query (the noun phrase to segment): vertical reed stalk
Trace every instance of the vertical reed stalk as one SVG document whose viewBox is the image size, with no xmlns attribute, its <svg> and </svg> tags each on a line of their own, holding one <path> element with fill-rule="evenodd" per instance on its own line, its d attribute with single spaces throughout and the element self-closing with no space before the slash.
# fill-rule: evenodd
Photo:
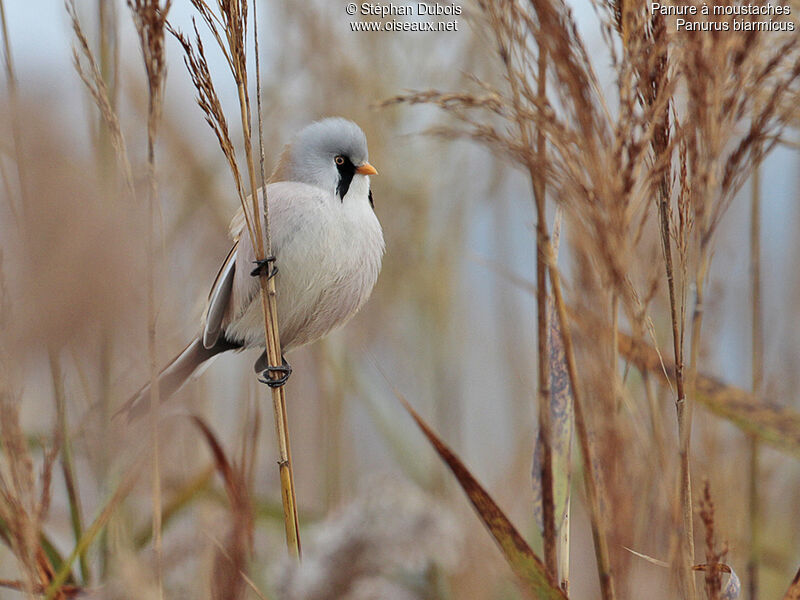
<svg viewBox="0 0 800 600">
<path fill-rule="evenodd" d="M 290 553 L 299 558 L 300 552 L 299 523 L 298 519 L 292 467 L 287 414 L 284 387 L 271 388 L 279 456 L 278 460 L 287 544 Z M 276 293 L 274 280 L 263 273 L 259 276 L 260 286 L 260 296 L 264 318 L 268 360 L 271 366 L 280 366 L 282 362 L 277 320 Z M 251 188 L 256 191 L 252 195 L 254 199 L 255 232 L 262 231 L 257 204 L 257 190 L 255 179 L 255 174 L 250 147 L 250 133 L 244 106 L 242 103 L 242 120 L 245 133 L 247 162 Z M 259 261 L 272 254 L 269 233 L 265 244 L 262 237 L 256 232 L 256 256 Z M 263 188 L 265 218 L 267 211 L 266 187 Z M 243 89 L 240 83 L 240 104 L 243 98 Z M 264 230 L 268 231 L 269 223 L 267 218 Z"/>
<path fill-rule="evenodd" d="M 162 7 L 159 0 L 128 0 L 138 35 L 148 84 L 147 135 L 147 259 L 148 271 L 147 294 L 147 324 L 151 398 L 150 404 L 152 457 L 153 461 L 152 484 L 153 521 L 153 544 L 156 560 L 156 585 L 159 596 L 163 598 L 162 523 L 159 433 L 159 418 L 160 404 L 158 378 L 159 374 L 159 362 L 157 354 L 157 316 L 156 297 L 157 243 L 156 234 L 158 209 L 155 147 L 163 105 L 163 96 L 166 74 L 166 63 L 164 42 L 166 18 L 171 6 L 171 0 L 166 0 Z"/>
<path fill-rule="evenodd" d="M 751 325 L 752 347 L 751 351 L 752 371 L 752 393 L 757 396 L 762 392 L 763 372 L 763 325 L 761 305 L 760 232 L 761 228 L 760 207 L 761 203 L 760 188 L 760 163 L 754 167 L 751 191 L 750 265 L 752 321 Z M 749 552 L 747 569 L 748 573 L 748 593 L 750 600 L 756 600 L 758 596 L 759 580 L 759 518 L 760 506 L 758 490 L 759 468 L 759 444 L 756 437 L 751 437 L 749 448 L 750 459 L 749 480 Z"/>
<path fill-rule="evenodd" d="M 661 230 L 661 239 L 664 256 L 669 295 L 670 313 L 672 327 L 673 347 L 675 362 L 676 408 L 678 427 L 680 467 L 679 486 L 681 513 L 683 522 L 681 571 L 686 599 L 696 599 L 696 589 L 691 569 L 694 559 L 694 549 L 691 492 L 691 482 L 689 464 L 689 446 L 690 442 L 689 431 L 690 422 L 688 418 L 684 385 L 682 339 L 683 322 L 679 321 L 674 281 L 674 270 L 669 230 L 669 197 L 662 183 L 659 201 L 659 218 Z"/>
<path fill-rule="evenodd" d="M 599 474 L 595 469 L 594 455 L 585 418 L 582 394 L 578 384 L 577 370 L 570 327 L 561 287 L 560 276 L 550 244 L 547 239 L 546 256 L 554 300 L 561 328 L 568 373 L 573 396 L 576 428 L 584 466 L 584 478 L 590 514 L 590 518 L 601 589 L 601 595 L 604 600 L 612 600 L 616 597 L 607 542 L 606 524 L 601 513 L 601 500 L 603 496 L 602 482 Z"/>
<path fill-rule="evenodd" d="M 619 376 L 618 345 L 619 333 L 619 295 L 615 287 L 612 287 L 610 300 L 611 334 L 611 347 L 610 366 L 613 384 L 613 405 L 616 412 L 620 410 L 622 399 L 622 382 Z"/>
<path fill-rule="evenodd" d="M 261 211 L 258 204 L 258 189 L 253 158 L 249 96 L 247 92 L 247 77 L 244 47 L 245 39 L 242 31 L 241 39 L 236 40 L 242 52 L 233 52 L 234 67 L 238 75 L 236 79 L 244 141 L 245 153 L 252 200 L 254 245 L 257 260 L 263 260 L 268 256 L 272 256 L 267 190 L 263 187 L 263 205 L 264 227 L 261 226 Z M 287 545 L 290 553 L 299 558 L 301 553 L 298 516 L 297 512 L 284 387 L 271 388 L 279 456 L 279 468 Z M 283 363 L 278 329 L 275 281 L 263 269 L 259 277 L 261 305 L 264 316 L 266 347 L 269 365 L 276 367 Z M 235 2 L 228 5 L 235 10 L 239 10 Z M 246 25 L 246 3 L 242 6 Z M 261 125 L 261 115 L 259 110 L 259 125 Z"/>
<path fill-rule="evenodd" d="M 679 491 L 683 530 L 682 535 L 682 553 L 680 568 L 684 595 L 687 600 L 694 600 L 697 595 L 692 567 L 694 563 L 694 543 L 690 461 L 690 443 L 691 415 L 687 402 L 684 378 L 683 338 L 684 334 L 683 307 L 679 313 L 678 301 L 675 289 L 675 272 L 670 235 L 670 169 L 664 168 L 658 179 L 657 192 L 657 203 L 661 242 L 668 288 L 675 366 L 676 398 L 676 409 L 678 428 L 680 468 Z M 666 105 L 656 128 L 652 142 L 653 152 L 656 159 L 664 155 L 669 145 L 669 105 Z M 653 80 L 656 86 L 661 86 L 666 74 L 667 55 L 664 49 L 664 54 L 657 62 L 657 71 Z M 654 36 L 664 35 L 663 29 L 664 25 L 660 20 L 656 20 Z M 680 275 L 685 278 L 685 272 Z"/>
<path fill-rule="evenodd" d="M 602 596 L 604 600 L 612 600 L 616 598 L 608 548 L 606 525 L 601 514 L 602 485 L 599 474 L 596 470 L 578 382 L 578 378 L 570 327 L 560 283 L 560 276 L 546 223 L 544 176 L 536 167 L 536 160 L 531 156 L 526 160 L 537 211 L 537 265 L 539 259 L 547 267 L 563 340 L 568 376 L 573 396 L 575 422 L 584 466 L 584 474 L 596 560 Z M 542 489 L 543 518 L 545 526 L 545 545 L 552 544 L 552 550 L 545 549 L 547 572 L 557 582 L 557 571 L 551 571 L 551 565 L 557 570 L 555 528 L 553 510 L 552 465 L 552 450 L 550 445 L 549 416 L 549 376 L 543 380 L 540 372 L 539 390 L 540 422 L 543 432 L 543 466 Z M 504 63 L 511 90 L 511 97 L 523 147 L 531 148 L 530 132 L 521 107 L 522 94 L 508 50 L 501 41 L 500 56 Z M 545 100 L 546 88 L 544 83 L 547 61 L 543 44 L 539 46 L 537 93 L 541 99 Z M 546 336 L 542 337 L 541 328 L 542 324 L 546 325 L 537 310 L 537 329 L 540 358 L 543 345 L 546 350 Z M 537 289 L 537 306 L 546 306 L 546 287 L 539 282 Z M 541 130 L 537 142 L 537 153 L 544 159 L 545 140 Z M 542 383 L 546 386 L 547 395 L 542 397 Z M 544 354 L 545 362 L 550 354 Z M 548 509 L 550 521 L 548 526 Z"/>
<path fill-rule="evenodd" d="M 147 313 L 148 352 L 149 358 L 151 399 L 150 404 L 152 456 L 153 460 L 152 483 L 152 494 L 153 514 L 152 518 L 153 542 L 156 565 L 156 584 L 159 596 L 163 599 L 163 560 L 160 463 L 159 424 L 160 401 L 158 380 L 159 366 L 157 351 L 157 312 L 155 299 L 156 277 L 156 261 L 155 208 L 157 189 L 155 173 L 155 154 L 154 147 L 157 117 L 152 94 L 148 102 L 148 112 L 147 171 L 148 182 L 147 205 L 148 209 L 147 246 L 148 281 L 147 290 Z"/>
<path fill-rule="evenodd" d="M 99 75 L 105 86 L 109 108 L 116 114 L 118 94 L 118 57 L 116 4 L 105 0 L 97 0 L 97 12 L 99 40 Z M 116 192 L 119 181 L 110 127 L 102 112 L 98 110 L 97 133 L 93 138 L 96 164 L 102 181 Z M 107 386 L 110 367 L 109 355 L 112 344 L 109 332 L 101 331 L 99 345 L 101 349 L 100 390 L 99 406 L 102 423 L 108 423 L 112 413 L 110 403 L 112 398 Z M 107 535 L 105 530 L 102 534 L 102 546 L 101 555 L 107 552 Z M 101 468 L 105 473 L 108 465 L 101 457 Z M 108 437 L 110 429 L 104 428 L 103 435 Z M 103 446 L 107 446 L 108 440 L 104 439 Z"/>
<path fill-rule="evenodd" d="M 545 248 L 549 248 L 549 236 L 546 223 L 545 186 L 544 176 L 535 168 L 533 159 L 528 159 L 528 170 L 532 185 L 537 217 L 537 256 L 536 263 L 537 285 L 537 339 L 538 415 L 542 453 L 541 497 L 542 501 L 543 543 L 546 571 L 553 582 L 558 582 L 557 542 L 555 529 L 550 408 L 550 384 L 547 313 L 546 261 Z M 523 146 L 530 149 L 532 144 L 529 126 L 522 115 L 521 100 L 522 95 L 508 49 L 501 43 L 500 55 L 505 67 L 508 80 L 511 88 L 515 114 Z M 547 56 L 544 47 L 539 45 L 537 93 L 542 100 L 546 97 L 546 76 Z M 536 152 L 539 158 L 544 159 L 546 138 L 540 128 L 536 137 Z"/>
<path fill-rule="evenodd" d="M 184 48 L 186 63 L 198 94 L 198 102 L 216 135 L 234 178 L 247 229 L 257 261 L 262 264 L 272 253 L 267 192 L 266 185 L 262 186 L 263 212 L 259 205 L 259 195 L 253 151 L 250 103 L 246 62 L 247 0 L 217 0 L 217 8 L 223 14 L 221 19 L 213 14 L 204 0 L 190 0 L 208 26 L 225 58 L 237 89 L 247 169 L 247 179 L 251 191 L 249 204 L 245 195 L 243 178 L 230 139 L 226 120 L 210 74 L 201 41 L 196 29 L 196 46 L 192 45 L 188 38 L 176 31 L 172 31 Z M 297 515 L 284 388 L 271 388 L 279 457 L 278 459 L 287 543 L 290 554 L 300 557 L 299 525 Z M 275 280 L 262 269 L 259 276 L 260 298 L 264 319 L 266 354 L 270 366 L 277 367 L 283 364 L 277 321 Z M 262 119 L 259 100 L 258 105 L 258 128 L 261 135 Z M 262 228 L 262 213 L 265 222 Z"/>
<path fill-rule="evenodd" d="M 558 581 L 558 569 L 556 529 L 555 525 L 552 459 L 552 428 L 550 414 L 550 378 L 548 340 L 548 309 L 547 276 L 545 258 L 545 248 L 549 241 L 546 218 L 546 184 L 544 175 L 538 170 L 533 169 L 531 164 L 529 171 L 532 182 L 537 218 L 537 252 L 536 261 L 537 295 L 538 403 L 539 424 L 542 443 L 542 495 L 544 551 L 545 563 L 548 573 L 554 581 Z M 539 46 L 537 89 L 540 102 L 544 103 L 546 99 L 546 83 L 547 53 L 545 47 Z M 546 142 L 544 133 L 539 127 L 536 134 L 536 151 L 538 163 L 543 165 L 546 157 Z M 527 127 L 522 127 L 521 132 L 524 137 L 528 137 Z"/>
<path fill-rule="evenodd" d="M 696 397 L 696 383 L 699 364 L 702 328 L 705 305 L 705 284 L 711 261 L 711 252 L 710 235 L 704 235 L 700 233 L 699 259 L 695 276 L 695 304 L 692 317 L 690 346 L 691 350 L 688 375 L 689 388 L 692 398 Z M 693 405 L 688 402 L 684 402 L 684 409 L 679 415 L 679 434 L 681 442 L 681 505 L 684 522 L 685 550 L 688 554 L 689 570 L 694 564 L 693 515 L 691 478 L 689 457 L 691 442 L 691 432 Z M 690 571 L 692 588 L 694 586 L 694 572 Z M 700 232 L 707 231 L 705 227 L 701 226 Z"/>
</svg>

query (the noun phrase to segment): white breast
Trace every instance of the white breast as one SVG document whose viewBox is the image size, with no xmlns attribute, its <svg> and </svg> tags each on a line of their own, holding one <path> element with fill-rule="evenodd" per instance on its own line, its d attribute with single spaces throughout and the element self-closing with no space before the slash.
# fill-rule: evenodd
<svg viewBox="0 0 800 600">
<path fill-rule="evenodd" d="M 349 320 L 361 307 L 369 296 L 377 279 L 384 250 L 382 230 L 368 199 L 369 186 L 368 177 L 356 175 L 343 201 L 316 187 L 295 183 L 275 183 L 268 186 L 273 247 L 279 272 L 276 280 L 279 325 L 282 347 L 286 351 L 318 339 Z M 226 338 L 243 342 L 247 346 L 264 346 L 263 318 L 260 303 L 256 294 L 245 306 L 241 306 L 226 330 Z M 241 280 L 242 272 L 252 268 L 237 261 L 237 279 L 244 285 L 254 285 Z"/>
</svg>

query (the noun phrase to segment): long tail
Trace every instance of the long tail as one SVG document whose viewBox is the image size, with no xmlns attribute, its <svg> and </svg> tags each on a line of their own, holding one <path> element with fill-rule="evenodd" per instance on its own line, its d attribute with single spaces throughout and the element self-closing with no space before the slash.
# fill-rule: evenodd
<svg viewBox="0 0 800 600">
<path fill-rule="evenodd" d="M 162 403 L 180 389 L 203 364 L 220 353 L 239 347 L 222 338 L 211 348 L 205 348 L 200 337 L 193 341 L 164 368 L 158 376 L 159 398 Z M 118 409 L 114 416 L 116 418 L 124 413 L 130 421 L 143 415 L 150 408 L 150 383 L 147 383 Z"/>
</svg>

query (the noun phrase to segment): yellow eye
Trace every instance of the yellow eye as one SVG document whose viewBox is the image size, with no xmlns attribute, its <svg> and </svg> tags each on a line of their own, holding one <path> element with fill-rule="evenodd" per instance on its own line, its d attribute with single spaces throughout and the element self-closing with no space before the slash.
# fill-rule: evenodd
<svg viewBox="0 0 800 600">
<path fill-rule="evenodd" d="M 345 160 L 343 156 L 339 155 L 335 157 L 335 163 L 339 166 L 341 166 L 345 164 Z"/>
</svg>

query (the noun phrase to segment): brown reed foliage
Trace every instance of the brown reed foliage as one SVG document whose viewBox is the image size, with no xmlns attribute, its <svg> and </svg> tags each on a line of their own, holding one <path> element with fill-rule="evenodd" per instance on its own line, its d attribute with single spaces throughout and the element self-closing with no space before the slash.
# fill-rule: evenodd
<svg viewBox="0 0 800 600">
<path fill-rule="evenodd" d="M 537 177 L 545 177 L 551 198 L 565 207 L 588 272 L 610 291 L 611 320 L 617 322 L 617 298 L 637 336 L 653 333 L 632 276 L 633 262 L 650 216 L 659 219 L 672 325 L 681 461 L 680 492 L 683 528 L 682 555 L 678 565 L 686 598 L 695 598 L 693 574 L 694 547 L 690 457 L 691 405 L 699 360 L 705 287 L 715 232 L 734 195 L 791 121 L 793 111 L 782 104 L 796 93 L 800 64 L 796 38 L 751 32 L 680 36 L 670 20 L 651 14 L 645 4 L 596 2 L 615 72 L 614 96 L 604 96 L 569 7 L 560 1 L 479 2 L 481 17 L 506 73 L 504 89 L 472 78 L 477 91 L 450 93 L 430 90 L 397 96 L 383 103 L 436 104 L 461 124 L 432 131 L 450 138 L 464 136 L 480 141 L 501 156 L 509 157 L 529 172 L 537 195 Z M 605 518 L 599 510 L 602 474 L 593 475 L 589 466 L 586 479 L 602 589 L 606 598 L 614 596 L 605 538 Z M 577 388 L 575 392 L 576 420 L 585 463 L 593 466 L 592 451 Z M 695 287 L 688 377 L 684 375 L 684 345 L 690 276 Z M 529 131 L 539 131 L 547 139 L 547 156 L 533 144 Z M 549 276 L 561 312 L 559 274 L 553 267 Z M 615 324 L 607 348 L 613 357 L 617 351 Z M 547 76 L 537 70 L 537 60 L 548 57 Z M 548 77 L 548 95 L 540 94 L 542 78 Z M 574 387 L 582 383 L 576 371 L 570 379 Z M 651 298 L 656 287 L 650 283 L 646 297 Z M 602 388 L 582 384 L 600 395 Z M 567 364 L 571 362 L 567 335 Z M 537 286 L 541 305 L 542 281 Z"/>
<path fill-rule="evenodd" d="M 556 542 L 535 535 L 529 481 L 534 413 L 547 414 L 536 338 L 541 321 L 533 298 L 554 294 L 539 276 L 556 267 L 571 334 L 578 393 L 595 476 L 604 494 L 598 510 L 617 597 L 688 598 L 679 570 L 717 579 L 723 590 L 731 573 L 683 559 L 686 499 L 694 510 L 698 556 L 707 548 L 700 496 L 681 482 L 681 469 L 714 485 L 714 537 L 731 539 L 726 564 L 746 577 L 745 559 L 757 558 L 760 597 L 797 597 L 795 530 L 800 419 L 791 401 L 797 389 L 795 246 L 776 247 L 774 216 L 783 206 L 773 182 L 772 148 L 790 149 L 797 124 L 796 44 L 777 32 L 677 33 L 674 22 L 631 2 L 595 3 L 600 26 L 587 31 L 562 3 L 545 1 L 468 3 L 457 36 L 358 35 L 345 31 L 341 7 L 312 0 L 304 4 L 260 3 L 266 166 L 297 127 L 324 114 L 342 114 L 362 124 L 381 175 L 372 183 L 389 250 L 374 299 L 347 329 L 310 353 L 297 353 L 292 411 L 306 547 L 302 564 L 285 556 L 277 472 L 257 468 L 260 420 L 248 360 L 220 360 L 206 376 L 184 389 L 217 444 L 185 419 L 164 417 L 159 424 L 163 549 L 157 559 L 151 487 L 127 474 L 129 454 L 154 438 L 108 429 L 102 406 L 116 404 L 146 372 L 146 235 L 148 77 L 124 3 L 75 3 L 85 27 L 74 37 L 89 108 L 84 120 L 70 96 L 48 103 L 59 80 L 30 67 L 30 44 L 17 44 L 19 10 L 11 11 L 3 47 L 21 61 L 5 70 L 20 87 L 3 88 L 0 155 L 0 379 L 16 415 L 5 417 L 25 452 L 1 453 L 2 473 L 30 468 L 33 508 L 42 502 L 39 478 L 49 451 L 61 441 L 48 492 L 50 506 L 27 545 L 2 538 L 3 595 L 158 598 L 153 572 L 161 562 L 165 597 L 324 597 L 428 600 L 518 598 L 513 574 L 443 468 L 373 376 L 369 354 L 425 415 L 482 489 L 484 506 L 500 507 L 529 550 L 546 560 Z M 179 64 L 180 46 L 164 41 L 169 76 L 155 150 L 164 250 L 158 257 L 158 354 L 169 355 L 196 325 L 201 293 L 225 248 L 228 213 L 251 186 L 241 151 L 239 117 L 224 122 L 230 156 L 215 151 L 226 144 L 189 110 L 194 87 Z M 759 161 L 762 165 L 764 368 L 760 387 L 746 385 L 747 323 L 751 312 L 741 288 L 744 214 L 738 190 Z M 570 554 L 557 556 L 559 584 L 568 572 L 570 597 L 600 595 L 593 564 L 589 497 L 577 486 L 572 491 Z M 232 103 L 212 56 L 227 40 L 221 16 L 218 41 L 202 26 L 180 23 L 219 94 L 205 96 L 210 110 Z M 384 468 L 426 490 L 408 513 L 396 486 L 367 480 L 371 501 L 355 491 L 368 472 Z M 419 106 L 371 112 L 368 105 L 409 86 L 426 90 L 404 95 Z M 564 213 L 560 258 L 547 254 L 548 221 L 557 205 Z M 684 438 L 675 435 L 678 370 L 685 384 Z M 465 540 L 455 561 L 453 532 L 435 525 L 450 510 Z M 749 523 L 745 488 L 756 488 L 761 517 Z M 750 436 L 760 444 L 758 471 L 747 470 Z M 241 168 L 235 195 L 224 167 L 232 161 Z M 446 140 L 406 136 L 422 127 L 445 134 Z M 547 366 L 568 379 L 565 356 Z M 563 457 L 553 456 L 553 479 L 558 484 Z M 597 52 L 593 32 L 605 36 L 606 54 Z M 453 140 L 467 135 L 491 151 Z M 677 452 L 690 439 L 692 455 Z M 571 387 L 551 385 L 552 396 Z M 0 483 L 13 496 L 12 480 Z"/>
</svg>

